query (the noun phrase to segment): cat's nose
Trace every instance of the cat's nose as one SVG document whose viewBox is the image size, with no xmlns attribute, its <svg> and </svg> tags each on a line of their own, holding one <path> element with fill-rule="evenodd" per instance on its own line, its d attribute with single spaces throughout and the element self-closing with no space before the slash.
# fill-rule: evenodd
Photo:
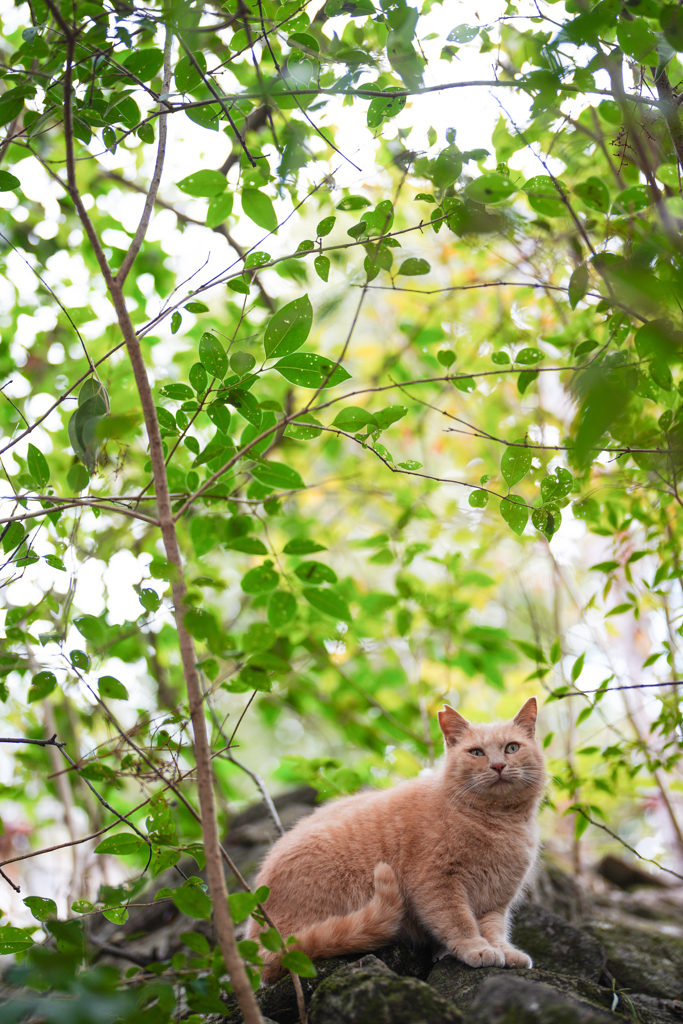
<svg viewBox="0 0 683 1024">
<path fill-rule="evenodd" d="M 506 766 L 504 762 L 496 763 L 490 765 L 490 767 L 501 775 L 503 770 Z"/>
</svg>

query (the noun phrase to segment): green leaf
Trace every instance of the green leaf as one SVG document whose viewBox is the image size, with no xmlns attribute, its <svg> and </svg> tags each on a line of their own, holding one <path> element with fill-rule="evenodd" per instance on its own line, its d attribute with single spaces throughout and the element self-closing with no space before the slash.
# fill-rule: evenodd
<svg viewBox="0 0 683 1024">
<path fill-rule="evenodd" d="M 276 634 L 271 626 L 262 622 L 252 622 L 242 637 L 242 647 L 245 653 L 255 653 L 269 649 L 274 643 L 276 639 Z"/>
<path fill-rule="evenodd" d="M 356 432 L 361 431 L 365 427 L 375 429 L 379 426 L 374 416 L 366 410 L 360 407 L 354 406 L 350 406 L 341 409 L 336 416 L 332 424 L 345 431 L 352 432 Z"/>
<path fill-rule="evenodd" d="M 538 663 L 546 663 L 547 660 L 541 647 L 526 641 L 514 640 L 512 641 L 518 649 L 522 651 L 529 659 Z"/>
<path fill-rule="evenodd" d="M 271 595 L 268 605 L 267 614 L 269 624 L 276 630 L 281 628 L 291 621 L 294 617 L 296 613 L 296 600 L 293 594 L 279 590 L 275 590 Z"/>
<path fill-rule="evenodd" d="M 532 365 L 540 361 L 544 358 L 544 354 L 540 349 L 528 347 L 523 349 L 518 352 L 515 358 L 515 362 L 524 365 Z"/>
<path fill-rule="evenodd" d="M 24 108 L 24 103 L 25 95 L 23 90 L 20 88 L 10 89 L 3 94 L 0 98 L 0 126 L 4 126 L 17 118 Z M 10 185 L 9 190 L 19 186 L 19 179 L 14 179 L 17 185 Z M 2 171 L 1 174 L 10 178 L 15 177 L 7 172 Z M 0 177 L 0 192 L 9 188 L 2 188 L 2 177 Z"/>
<path fill-rule="evenodd" d="M 163 386 L 160 390 L 161 395 L 170 399 L 183 402 L 194 398 L 194 392 L 192 388 L 185 384 L 181 383 L 172 383 Z"/>
<path fill-rule="evenodd" d="M 211 950 L 208 940 L 203 934 L 193 931 L 181 933 L 179 937 L 182 942 L 200 956 L 208 956 Z"/>
<path fill-rule="evenodd" d="M 408 410 L 405 406 L 394 405 L 385 408 L 373 414 L 378 426 L 381 430 L 386 430 L 388 427 L 402 418 L 407 414 Z"/>
<path fill-rule="evenodd" d="M 227 181 L 224 175 L 219 171 L 215 170 L 204 169 L 193 173 L 176 183 L 178 188 L 186 194 L 195 197 L 204 197 L 213 198 L 222 194 L 226 189 Z"/>
<path fill-rule="evenodd" d="M 256 555 L 265 555 L 269 551 L 260 539 L 251 537 L 238 537 L 228 539 L 225 543 L 225 547 L 229 550 L 236 550 L 244 553 Z"/>
<path fill-rule="evenodd" d="M 669 392 L 673 391 L 674 385 L 673 377 L 667 364 L 663 359 L 655 358 L 651 362 L 649 367 L 650 375 L 655 384 L 663 390 Z"/>
<path fill-rule="evenodd" d="M 449 42 L 455 42 L 461 45 L 470 41 L 478 35 L 480 31 L 480 27 L 470 26 L 462 24 L 453 28 L 447 37 Z"/>
<path fill-rule="evenodd" d="M 243 188 L 241 194 L 242 207 L 244 214 L 260 227 L 269 231 L 276 231 L 278 223 L 272 200 L 267 194 L 258 189 L 252 188 Z"/>
<path fill-rule="evenodd" d="M 347 622 L 351 622 L 352 618 L 349 608 L 345 601 L 335 592 L 329 589 L 305 588 L 302 592 L 304 597 L 316 610 L 332 617 Z"/>
<path fill-rule="evenodd" d="M 241 587 L 244 592 L 250 594 L 259 594 L 266 593 L 276 588 L 279 581 L 279 575 L 272 567 L 272 562 L 266 561 L 260 566 L 252 569 L 245 574 L 241 581 Z"/>
<path fill-rule="evenodd" d="M 605 561 L 589 567 L 590 571 L 611 572 L 619 568 L 620 563 L 616 561 Z"/>
<path fill-rule="evenodd" d="M 42 671 L 34 675 L 28 693 L 27 699 L 28 703 L 33 703 L 46 697 L 57 687 L 57 680 L 54 674 L 49 671 Z"/>
<path fill-rule="evenodd" d="M 182 886 L 174 890 L 172 896 L 173 902 L 180 912 L 191 918 L 209 920 L 213 909 L 211 900 L 199 886 L 186 883 Z"/>
<path fill-rule="evenodd" d="M 297 975 L 304 977 L 315 977 L 317 974 L 317 970 L 312 962 L 306 954 L 300 950 L 291 950 L 282 957 L 281 962 L 283 967 Z"/>
<path fill-rule="evenodd" d="M 587 291 L 589 278 L 588 269 L 585 264 L 582 264 L 574 270 L 570 279 L 568 291 L 569 304 L 573 310 L 578 303 L 585 295 Z"/>
<path fill-rule="evenodd" d="M 417 276 L 427 274 L 431 269 L 430 265 L 426 260 L 419 258 L 407 258 L 401 265 L 397 275 L 410 276 Z"/>
<path fill-rule="evenodd" d="M 605 618 L 616 615 L 622 614 L 628 611 L 633 611 L 634 605 L 629 602 L 625 602 L 617 605 L 611 609 L 605 614 Z"/>
<path fill-rule="evenodd" d="M 34 945 L 34 941 L 30 936 L 28 930 L 6 925 L 0 928 L 0 955 L 8 955 L 17 953 L 30 948 Z"/>
<path fill-rule="evenodd" d="M 229 903 L 231 915 L 233 920 L 236 924 L 241 922 L 248 918 L 259 902 L 258 894 L 247 892 L 229 894 Z"/>
<path fill-rule="evenodd" d="M 196 314 L 206 312 L 208 311 L 208 307 L 205 303 L 198 301 L 190 301 L 185 304 L 184 308 L 189 311 Z"/>
<path fill-rule="evenodd" d="M 520 496 L 514 495 L 509 495 L 501 500 L 499 508 L 502 517 L 508 525 L 517 535 L 521 535 L 524 531 L 528 519 L 529 511 L 524 501 Z"/>
<path fill-rule="evenodd" d="M 326 282 L 327 282 L 329 277 L 330 263 L 329 258 L 323 255 L 318 255 L 314 261 L 314 268 L 319 278 Z"/>
<path fill-rule="evenodd" d="M 371 100 L 367 113 L 366 118 L 367 127 L 372 131 L 380 127 L 385 121 L 390 119 L 399 113 L 404 109 L 406 102 L 406 95 L 393 98 L 381 97 L 376 97 Z"/>
<path fill-rule="evenodd" d="M 118 925 L 122 925 L 128 920 L 129 914 L 128 908 L 122 905 L 115 907 L 108 907 L 103 910 L 103 917 L 110 922 Z"/>
<path fill-rule="evenodd" d="M 520 438 L 511 446 L 506 448 L 501 459 L 501 471 L 509 489 L 524 478 L 530 469 L 532 460 L 532 452 L 527 446 L 526 438 Z"/>
<path fill-rule="evenodd" d="M 532 510 L 532 523 L 549 541 L 557 531 L 561 524 L 561 512 L 559 506 L 555 504 L 547 504 L 541 508 Z"/>
<path fill-rule="evenodd" d="M 486 508 L 490 497 L 489 492 L 478 489 L 471 492 L 468 499 L 468 502 L 471 507 L 481 509 Z"/>
<path fill-rule="evenodd" d="M 609 193 L 603 181 L 599 178 L 595 176 L 591 176 L 574 187 L 574 191 L 588 208 L 600 213 L 607 213 L 610 204 Z"/>
<path fill-rule="evenodd" d="M 271 318 L 266 328 L 264 339 L 264 350 L 267 358 L 280 358 L 294 353 L 304 344 L 308 337 L 311 329 L 313 310 L 307 294 L 289 303 L 275 313 Z"/>
<path fill-rule="evenodd" d="M 462 154 L 455 144 L 451 144 L 442 151 L 433 163 L 431 169 L 431 176 L 434 186 L 441 192 L 454 183 L 460 176 L 463 164 Z"/>
<path fill-rule="evenodd" d="M 674 49 L 679 51 L 683 50 L 683 10 L 675 4 L 670 4 L 662 7 L 659 17 L 660 24 L 663 30 L 666 39 Z"/>
<path fill-rule="evenodd" d="M 271 261 L 271 256 L 264 252 L 255 252 L 248 254 L 245 260 L 245 269 L 251 269 L 263 266 Z"/>
<path fill-rule="evenodd" d="M 291 467 L 278 462 L 264 461 L 253 466 L 251 470 L 253 476 L 262 483 L 273 488 L 288 490 L 305 488 L 305 484 L 298 472 Z"/>
<path fill-rule="evenodd" d="M 530 371 L 526 370 L 520 372 L 517 379 L 517 388 L 520 394 L 524 394 L 530 385 L 537 379 L 539 375 L 538 371 Z"/>
<path fill-rule="evenodd" d="M 631 20 L 619 19 L 617 26 L 617 38 L 622 51 L 639 63 L 657 63 L 656 56 L 657 38 L 642 17 L 636 17 Z"/>
<path fill-rule="evenodd" d="M 293 384 L 310 389 L 328 388 L 335 387 L 352 377 L 342 366 L 336 364 L 328 358 L 312 353 L 295 353 L 277 361 L 274 367 L 286 380 Z"/>
<path fill-rule="evenodd" d="M 42 922 L 47 920 L 52 917 L 56 917 L 57 913 L 57 905 L 53 899 L 35 896 L 24 898 L 23 901 L 24 905 L 28 907 L 35 919 Z"/>
<path fill-rule="evenodd" d="M 566 195 L 568 191 L 564 183 L 547 175 L 539 175 L 528 179 L 522 187 L 527 196 L 530 205 L 536 212 L 546 216 L 554 217 L 566 215 L 568 211 L 567 207 L 561 196 Z"/>
<path fill-rule="evenodd" d="M 335 216 L 329 216 L 322 219 L 318 224 L 316 230 L 316 237 L 325 237 L 332 231 L 337 219 Z"/>
<path fill-rule="evenodd" d="M 205 223 L 207 228 L 214 229 L 223 223 L 232 212 L 234 196 L 232 192 L 225 192 L 212 198 L 208 206 L 207 214 Z"/>
<path fill-rule="evenodd" d="M 104 840 L 95 848 L 94 852 L 98 854 L 127 855 L 137 853 L 143 844 L 143 840 L 138 835 L 128 832 L 124 832 L 109 836 Z"/>
<path fill-rule="evenodd" d="M 88 901 L 84 900 L 80 900 L 72 903 L 72 910 L 79 914 L 83 914 L 88 913 L 94 910 L 94 905 Z"/>
<path fill-rule="evenodd" d="M 271 927 L 266 930 L 259 933 L 259 940 L 262 946 L 270 951 L 277 952 L 283 947 L 283 940 L 276 928 Z"/>
<path fill-rule="evenodd" d="M 577 658 L 572 668 L 571 677 L 573 683 L 576 683 L 583 670 L 585 658 L 585 651 Z"/>
<path fill-rule="evenodd" d="M 178 310 L 173 312 L 171 319 L 171 332 L 174 336 L 180 327 L 182 322 L 182 316 Z"/>
<path fill-rule="evenodd" d="M 50 472 L 48 464 L 43 454 L 34 445 L 29 443 L 28 448 L 27 461 L 29 472 L 40 489 L 44 489 L 50 481 Z"/>
<path fill-rule="evenodd" d="M 295 574 L 305 583 L 316 586 L 326 583 L 336 583 L 338 579 L 335 572 L 328 566 L 323 563 L 315 561 L 307 561 L 299 565 L 295 570 Z"/>
<path fill-rule="evenodd" d="M 490 205 L 496 204 L 506 200 L 518 190 L 509 178 L 497 173 L 486 173 L 469 184 L 464 191 L 465 197 L 479 203 Z"/>
<path fill-rule="evenodd" d="M 347 196 L 338 203 L 336 209 L 344 211 L 353 211 L 365 208 L 371 205 L 370 201 L 364 197 L 360 196 Z"/>
<path fill-rule="evenodd" d="M 112 676 L 106 675 L 99 678 L 98 683 L 98 689 L 100 696 L 106 698 L 127 700 L 129 696 L 126 687 L 118 680 Z"/>
<path fill-rule="evenodd" d="M 163 66 L 163 51 L 155 46 L 138 50 L 134 50 L 125 55 L 120 61 L 122 65 L 142 82 L 150 82 Z"/>
<path fill-rule="evenodd" d="M 286 543 L 283 549 L 283 553 L 293 555 L 304 555 L 328 549 L 325 546 L 306 538 L 295 538 Z"/>
<path fill-rule="evenodd" d="M 578 726 L 582 724 L 589 718 L 595 707 L 591 705 L 583 708 L 579 713 L 576 720 L 576 725 Z"/>
<path fill-rule="evenodd" d="M 320 422 L 311 413 L 304 413 L 297 416 L 295 422 L 289 424 L 285 430 L 285 436 L 300 440 L 311 440 L 319 437 L 322 431 Z"/>
<path fill-rule="evenodd" d="M 0 169 L 0 192 L 12 191 L 18 189 L 20 186 L 20 182 L 18 178 L 9 172 Z M 23 99 L 22 101 L 22 107 L 23 105 Z"/>
<path fill-rule="evenodd" d="M 220 379 L 224 377 L 228 368 L 228 359 L 222 344 L 215 336 L 209 333 L 204 333 L 200 339 L 199 348 L 199 358 L 201 363 L 210 375 Z"/>
<path fill-rule="evenodd" d="M 20 545 L 26 535 L 25 529 L 20 522 L 13 522 L 6 527 L 6 531 L 2 539 L 3 550 L 6 555 Z"/>
</svg>

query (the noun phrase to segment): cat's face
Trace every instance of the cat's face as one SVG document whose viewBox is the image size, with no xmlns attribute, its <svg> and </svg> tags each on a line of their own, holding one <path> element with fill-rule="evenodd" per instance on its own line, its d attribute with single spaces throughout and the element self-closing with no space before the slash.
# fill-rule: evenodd
<svg viewBox="0 0 683 1024">
<path fill-rule="evenodd" d="M 536 699 L 531 697 L 513 720 L 490 724 L 471 723 L 448 705 L 437 715 L 446 743 L 446 763 L 445 770 L 449 786 L 456 797 L 458 804 L 480 808 L 518 805 L 537 800 L 542 793 L 546 777 L 543 753 L 535 737 L 535 724 L 537 712 Z"/>
</svg>

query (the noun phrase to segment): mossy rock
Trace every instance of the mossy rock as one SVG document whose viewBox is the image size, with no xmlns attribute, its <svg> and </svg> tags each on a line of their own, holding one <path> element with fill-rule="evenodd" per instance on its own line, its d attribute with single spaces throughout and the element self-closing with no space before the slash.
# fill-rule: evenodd
<svg viewBox="0 0 683 1024">
<path fill-rule="evenodd" d="M 531 956 L 535 967 L 583 978 L 590 981 L 598 982 L 607 961 L 607 955 L 605 950 L 593 935 L 575 927 L 559 916 L 534 903 L 524 903 L 515 912 L 511 933 L 511 940 L 514 945 Z"/>
<path fill-rule="evenodd" d="M 613 997 L 611 990 L 586 979 L 540 969 L 472 968 L 448 955 L 436 963 L 429 976 L 428 982 L 438 993 L 451 1002 L 467 1016 L 470 1008 L 485 983 L 491 978 L 500 977 L 515 978 L 555 989 L 560 998 L 586 1003 L 595 1011 L 603 1012 L 610 1009 Z"/>
<path fill-rule="evenodd" d="M 596 921 L 588 926 L 591 932 L 607 950 L 607 969 L 616 980 L 618 988 L 625 989 L 628 994 L 643 994 L 662 999 L 683 1000 L 683 939 L 656 931 L 607 921 Z"/>
<path fill-rule="evenodd" d="M 586 1002 L 573 999 L 552 986 L 528 980 L 510 972 L 501 972 L 494 976 L 490 976 L 485 980 L 471 1004 L 468 1013 L 468 1024 L 617 1024 L 622 1018 Z"/>
<path fill-rule="evenodd" d="M 277 1024 L 297 1024 L 299 1017 L 296 995 L 291 975 L 287 974 L 277 982 L 258 991 L 257 998 L 262 1014 Z M 413 951 L 401 943 L 377 949 L 373 955 L 398 975 L 426 979 L 433 965 L 429 951 Z M 354 953 L 315 962 L 317 974 L 314 978 L 301 978 L 305 1001 L 308 1006 L 314 993 L 325 979 L 340 969 L 358 961 L 358 954 Z M 243 1019 L 235 1000 L 232 996 L 229 1003 L 229 1014 L 220 1019 L 225 1024 L 241 1024 Z"/>
<path fill-rule="evenodd" d="M 369 955 L 354 963 L 340 968 L 320 984 L 311 1002 L 309 1013 L 310 1024 L 462 1024 L 462 1017 L 455 1007 L 436 993 L 430 986 L 414 977 L 400 977 L 375 956 Z"/>
</svg>

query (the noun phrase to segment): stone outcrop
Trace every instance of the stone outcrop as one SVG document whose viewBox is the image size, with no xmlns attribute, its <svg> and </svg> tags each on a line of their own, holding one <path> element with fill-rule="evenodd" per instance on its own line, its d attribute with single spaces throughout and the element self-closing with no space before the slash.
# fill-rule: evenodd
<svg viewBox="0 0 683 1024">
<path fill-rule="evenodd" d="M 399 943 L 361 956 L 354 954 L 316 963 L 317 976 L 301 979 L 311 1024 L 627 1024 L 683 1024 L 683 889 L 664 886 L 633 887 L 635 875 L 610 863 L 609 871 L 629 886 L 599 882 L 604 891 L 592 892 L 550 862 L 542 865 L 525 901 L 515 911 L 511 940 L 534 959 L 533 969 L 471 968 L 449 956 L 435 960 L 428 950 L 412 951 Z M 203 931 L 211 940 L 210 924 L 186 918 L 166 903 L 132 911 L 128 922 L 120 927 L 101 920 L 91 939 L 102 949 L 102 960 L 114 957 L 142 965 L 166 960 L 185 949 L 180 936 L 185 930 Z M 226 848 L 244 876 L 252 874 L 277 834 L 262 804 L 253 806 L 235 819 L 226 841 Z M 292 978 L 288 976 L 257 993 L 266 1024 L 297 1024 L 299 1016 Z M 286 829 L 314 808 L 314 791 L 301 788 L 274 801 Z M 207 1017 L 207 1024 L 240 1024 L 242 1017 L 233 999 L 225 995 L 225 1013 Z M 156 879 L 146 895 L 178 881 L 168 872 Z M 185 873 L 198 874 L 196 864 L 188 862 Z"/>
</svg>

